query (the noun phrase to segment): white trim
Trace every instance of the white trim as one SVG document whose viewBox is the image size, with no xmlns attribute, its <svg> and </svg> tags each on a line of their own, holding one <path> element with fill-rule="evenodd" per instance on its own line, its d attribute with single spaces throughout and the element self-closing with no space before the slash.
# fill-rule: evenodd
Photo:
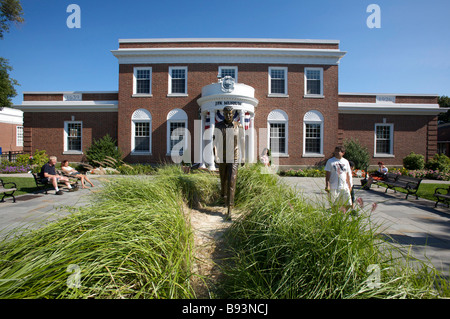
<svg viewBox="0 0 450 319">
<path fill-rule="evenodd" d="M 392 123 L 375 123 L 374 130 L 374 157 L 394 157 L 394 124 Z M 390 128 L 390 153 L 377 153 L 377 135 L 376 137 L 377 126 L 389 126 Z"/>
<path fill-rule="evenodd" d="M 23 136 L 24 138 L 23 131 L 24 126 L 16 126 L 16 146 L 19 147 L 23 147 L 23 140 L 24 142 Z M 22 132 L 19 132 L 20 131 Z"/>
<path fill-rule="evenodd" d="M 74 155 L 83 154 L 83 121 L 64 121 L 64 132 L 63 136 L 64 136 L 63 146 L 64 146 L 63 150 L 63 154 L 72 154 Z M 71 124 L 75 124 L 73 123 L 77 123 L 81 124 L 81 129 L 80 134 L 81 132 L 80 141 L 80 150 L 69 150 L 68 147 L 68 139 L 69 135 L 68 130 L 68 125 Z"/>
<path fill-rule="evenodd" d="M 324 85 L 324 81 L 323 68 L 319 67 L 305 67 L 304 70 L 304 97 L 307 98 L 322 98 L 324 97 L 324 93 L 323 89 Z M 307 91 L 307 71 L 320 71 L 320 94 L 308 94 Z"/>
<path fill-rule="evenodd" d="M 18 106 L 14 106 L 14 108 L 4 107 L 0 107 L 0 123 L 4 123 L 18 125 L 23 125 L 23 112 L 16 107 Z"/>
<path fill-rule="evenodd" d="M 287 97 L 288 95 L 288 67 L 272 67 L 272 66 L 268 68 L 268 97 Z M 282 70 L 284 73 L 284 82 L 285 80 L 284 87 L 284 93 L 272 93 L 271 82 L 271 71 L 273 70 Z"/>
<path fill-rule="evenodd" d="M 188 128 L 188 118 L 187 114 L 184 110 L 177 108 L 168 112 L 166 119 L 166 155 L 172 155 L 171 153 L 170 144 L 171 139 L 170 130 L 170 124 L 173 122 L 179 122 L 184 123 L 185 129 L 187 132 Z M 185 152 L 188 148 L 188 140 L 189 135 L 185 131 L 185 134 L 183 149 Z M 180 154 L 175 154 L 173 155 L 178 156 Z"/>
<path fill-rule="evenodd" d="M 61 94 L 59 95 L 68 94 L 84 94 L 82 93 L 91 94 L 101 94 L 118 93 L 118 91 L 24 91 L 23 94 L 30 95 L 46 95 L 46 94 L 50 95 Z"/>
<path fill-rule="evenodd" d="M 169 66 L 168 79 L 168 97 L 172 96 L 173 97 L 181 96 L 183 97 L 188 96 L 188 67 L 186 66 L 171 66 L 170 68 Z M 185 88 L 184 93 L 172 93 L 172 70 L 182 69 L 185 70 Z"/>
<path fill-rule="evenodd" d="M 389 114 L 412 115 L 437 115 L 441 113 L 447 112 L 450 108 L 440 108 L 438 104 L 424 104 L 402 103 L 392 103 L 388 104 L 372 103 L 364 103 L 342 102 L 338 102 L 338 109 L 339 113 L 346 114 Z"/>
<path fill-rule="evenodd" d="M 131 142 L 130 147 L 131 145 L 131 150 L 130 155 L 151 155 L 152 153 L 152 118 L 151 114 L 148 110 L 144 109 L 138 109 L 133 112 L 133 113 L 131 117 Z M 149 123 L 149 151 L 135 151 L 135 124 L 138 123 Z M 136 114 L 140 114 L 139 116 L 135 116 Z"/>
<path fill-rule="evenodd" d="M 119 43 L 170 43 L 203 42 L 231 42 L 258 43 L 293 43 L 316 44 L 338 44 L 341 42 L 338 40 L 334 40 L 306 39 L 284 39 L 262 38 L 143 38 L 139 39 L 133 38 L 135 39 L 119 39 Z"/>
<path fill-rule="evenodd" d="M 152 67 L 134 67 L 133 70 L 133 97 L 148 97 L 152 95 Z M 147 93 L 137 93 L 137 71 L 141 71 L 139 70 L 148 70 L 150 71 L 150 75 L 149 92 Z"/>
<path fill-rule="evenodd" d="M 24 112 L 118 112 L 118 101 L 23 101 L 21 105 L 15 105 L 14 107 Z"/>
<path fill-rule="evenodd" d="M 324 157 L 323 149 L 324 133 L 324 118 L 321 112 L 315 110 L 311 110 L 311 111 L 306 112 L 303 118 L 303 157 Z M 320 124 L 320 152 L 318 153 L 306 153 L 306 125 L 308 124 Z"/>
<path fill-rule="evenodd" d="M 346 53 L 337 49 L 303 49 L 281 48 L 222 48 L 218 47 L 214 48 L 209 48 L 201 47 L 199 48 L 124 48 L 117 50 L 111 50 L 112 54 L 118 59 L 119 64 L 163 64 L 186 63 L 215 63 L 219 64 L 250 63 L 283 64 L 338 65 L 340 60 Z"/>
<path fill-rule="evenodd" d="M 288 148 L 289 144 L 288 138 L 289 136 L 288 132 L 289 120 L 288 116 L 286 112 L 280 109 L 275 109 L 270 112 L 267 118 L 267 148 L 271 150 L 272 157 L 273 156 L 280 157 L 287 157 L 289 156 L 289 152 Z M 283 153 L 276 153 L 272 151 L 270 147 L 270 124 L 278 124 L 276 123 L 280 123 L 285 125 L 285 152 Z"/>
<path fill-rule="evenodd" d="M 409 97 L 407 96 L 416 97 L 439 97 L 439 94 L 419 94 L 399 93 L 359 93 L 343 92 L 339 92 L 338 95 L 358 96 L 375 96 L 379 95 L 392 96 L 400 96 Z"/>
</svg>

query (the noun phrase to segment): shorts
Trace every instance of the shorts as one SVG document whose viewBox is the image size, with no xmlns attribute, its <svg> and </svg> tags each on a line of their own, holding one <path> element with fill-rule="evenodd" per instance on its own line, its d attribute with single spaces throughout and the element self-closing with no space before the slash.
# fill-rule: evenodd
<svg viewBox="0 0 450 319">
<path fill-rule="evenodd" d="M 345 206 L 352 205 L 352 203 L 351 194 L 349 189 L 331 189 L 330 191 L 331 203 L 334 205 Z"/>
</svg>

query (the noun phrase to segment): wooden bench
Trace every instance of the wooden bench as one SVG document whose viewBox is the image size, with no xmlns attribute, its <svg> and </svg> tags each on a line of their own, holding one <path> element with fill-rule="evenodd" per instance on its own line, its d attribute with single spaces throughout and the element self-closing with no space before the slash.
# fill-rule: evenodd
<svg viewBox="0 0 450 319">
<path fill-rule="evenodd" d="M 450 186 L 447 188 L 436 188 L 434 194 L 437 200 L 436 201 L 435 207 L 437 207 L 438 203 L 441 202 L 445 202 L 447 203 L 447 207 L 450 207 L 449 203 L 450 201 Z M 447 193 L 441 193 L 441 191 L 445 191 Z"/>
<path fill-rule="evenodd" d="M 36 184 L 36 186 L 39 190 L 43 190 L 45 194 L 48 194 L 48 188 L 53 188 L 53 185 L 45 178 L 41 178 L 39 173 L 32 173 L 33 176 Z M 73 188 L 77 190 L 78 188 L 78 181 L 74 181 L 76 182 L 72 182 L 71 185 Z M 58 184 L 65 186 L 66 185 L 62 182 L 58 182 Z"/>
<path fill-rule="evenodd" d="M 417 200 L 418 198 L 417 192 L 420 185 L 422 179 L 411 177 L 393 173 L 387 173 L 385 179 L 379 182 L 386 185 L 386 189 L 385 193 L 387 193 L 388 189 L 392 189 L 395 191 L 395 187 L 404 189 L 407 191 L 406 198 L 407 199 L 409 195 L 415 195 Z M 395 179 L 393 175 L 396 175 Z"/>
<path fill-rule="evenodd" d="M 15 204 L 16 200 L 14 194 L 14 193 L 17 189 L 17 185 L 13 182 L 3 182 L 2 178 L 1 180 L 0 178 L 0 193 L 3 193 L 2 200 L 1 198 L 0 202 L 5 202 L 4 198 L 7 196 L 9 196 L 13 197 L 13 201 Z"/>
</svg>

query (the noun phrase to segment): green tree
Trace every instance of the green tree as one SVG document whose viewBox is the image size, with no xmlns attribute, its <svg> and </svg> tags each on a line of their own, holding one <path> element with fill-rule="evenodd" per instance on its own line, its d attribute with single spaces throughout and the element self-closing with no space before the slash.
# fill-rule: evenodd
<svg viewBox="0 0 450 319">
<path fill-rule="evenodd" d="M 446 96 L 440 96 L 438 99 L 438 103 L 440 107 L 445 108 L 449 108 L 450 106 L 450 97 Z M 443 113 L 439 114 L 438 119 L 439 122 L 446 123 L 450 122 L 450 111 L 445 112 L 447 113 Z"/>
<path fill-rule="evenodd" d="M 19 0 L 0 0 L 0 39 L 3 39 L 4 32 L 9 32 L 9 28 L 11 23 L 22 23 L 24 20 L 22 16 L 23 12 L 22 7 Z M 0 107 L 12 105 L 11 99 L 17 95 L 17 91 L 13 87 L 19 85 L 17 81 L 9 77 L 9 72 L 13 70 L 9 64 L 7 59 L 0 57 Z"/>
<path fill-rule="evenodd" d="M 0 57 L 0 107 L 7 106 L 11 106 L 12 104 L 11 99 L 17 95 L 17 93 L 14 87 L 20 84 L 14 79 L 10 78 L 9 73 L 13 68 L 8 64 L 8 60 Z"/>
<path fill-rule="evenodd" d="M 0 0 L 0 39 L 3 39 L 4 32 L 9 32 L 9 28 L 11 23 L 24 23 L 23 14 L 23 10 L 21 4 L 19 0 Z"/>
<path fill-rule="evenodd" d="M 370 156 L 367 148 L 362 145 L 357 139 L 345 139 L 343 145 L 346 149 L 344 157 L 348 160 L 354 162 L 355 166 L 355 169 L 361 169 L 366 170 L 370 163 Z"/>
</svg>

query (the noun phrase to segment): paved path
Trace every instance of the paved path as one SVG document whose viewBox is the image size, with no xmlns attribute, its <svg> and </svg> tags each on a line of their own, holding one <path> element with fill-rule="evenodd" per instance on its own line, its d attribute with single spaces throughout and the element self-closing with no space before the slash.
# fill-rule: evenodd
<svg viewBox="0 0 450 319">
<path fill-rule="evenodd" d="M 366 191 L 361 189 L 359 180 L 354 180 L 356 198 L 362 197 L 366 211 L 370 211 L 373 203 L 377 203 L 377 207 L 371 216 L 371 220 L 379 226 L 379 232 L 389 236 L 392 241 L 411 250 L 414 256 L 424 260 L 428 260 L 438 269 L 442 271 L 445 275 L 449 275 L 450 263 L 450 209 L 440 204 L 434 209 L 435 202 L 422 199 L 416 200 L 414 195 L 405 200 L 405 194 L 399 193 L 389 190 L 386 195 L 384 187 L 372 186 L 371 190 Z M 325 178 L 283 177 L 283 181 L 299 190 L 305 198 L 318 203 L 323 203 L 325 198 Z"/>
<path fill-rule="evenodd" d="M 411 249 L 415 256 L 419 258 L 426 257 L 439 269 L 448 275 L 450 266 L 450 210 L 445 206 L 439 205 L 437 209 L 434 208 L 434 202 L 422 199 L 416 200 L 413 195 L 407 200 L 403 199 L 406 195 L 390 191 L 385 195 L 384 188 L 375 186 L 369 191 L 362 190 L 356 185 L 356 197 L 362 198 L 368 210 L 370 210 L 372 203 L 378 203 L 377 209 L 373 212 L 371 217 L 374 222 L 380 225 L 380 232 L 390 236 L 392 240 Z M 40 194 L 29 194 L 16 197 L 18 202 L 12 203 L 12 198 L 7 198 L 5 203 L 0 203 L 0 238 L 10 230 L 24 226 L 29 227 L 37 227 L 37 222 L 45 220 L 50 221 L 69 214 L 70 210 L 63 206 L 76 207 L 90 204 L 89 195 L 102 187 L 102 181 L 112 177 L 92 176 L 95 188 L 81 189 L 76 192 L 66 192 L 60 196 L 54 195 L 54 191 L 50 190 L 48 195 Z M 284 177 L 280 179 L 299 190 L 306 199 L 319 203 L 324 203 L 324 178 L 308 178 Z M 355 180 L 355 186 L 359 181 Z"/>
</svg>

